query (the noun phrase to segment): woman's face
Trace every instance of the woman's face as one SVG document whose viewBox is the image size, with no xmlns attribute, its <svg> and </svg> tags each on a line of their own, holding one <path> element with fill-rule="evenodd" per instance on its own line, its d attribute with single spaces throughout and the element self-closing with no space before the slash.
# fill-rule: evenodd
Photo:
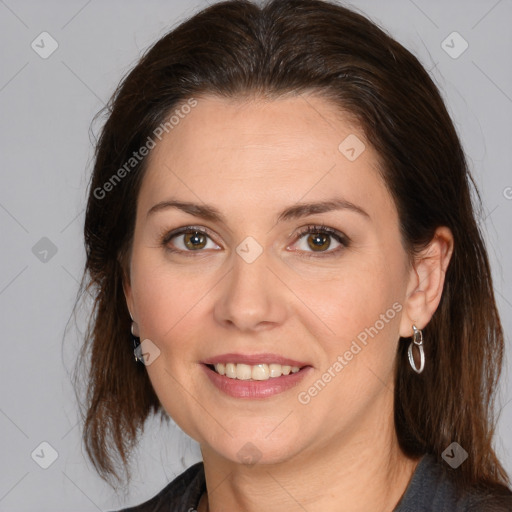
<svg viewBox="0 0 512 512">
<path fill-rule="evenodd" d="M 329 101 L 309 95 L 266 102 L 244 102 L 204 96 L 152 150 L 138 200 L 129 282 L 125 287 L 128 304 L 151 358 L 146 368 L 160 403 L 180 427 L 209 451 L 234 462 L 276 462 L 311 453 L 351 437 L 359 429 L 377 429 L 392 416 L 394 360 L 412 271 L 400 239 L 397 210 L 377 170 L 377 156 L 360 131 L 346 121 Z"/>
</svg>

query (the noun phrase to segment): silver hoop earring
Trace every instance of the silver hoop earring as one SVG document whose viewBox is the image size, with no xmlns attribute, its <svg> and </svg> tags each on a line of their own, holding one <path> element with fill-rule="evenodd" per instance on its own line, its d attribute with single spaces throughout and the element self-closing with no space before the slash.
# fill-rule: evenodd
<svg viewBox="0 0 512 512">
<path fill-rule="evenodd" d="M 413 337 L 408 349 L 408 356 L 410 364 L 412 368 L 415 372 L 419 374 L 423 372 L 425 364 L 425 358 L 423 346 L 423 332 L 414 325 L 413 326 Z M 413 346 L 415 345 L 417 346 L 420 354 L 420 366 L 418 369 L 416 366 L 413 355 Z"/>
<path fill-rule="evenodd" d="M 135 323 L 136 322 L 132 322 L 131 327 L 131 335 L 133 346 L 134 355 L 135 361 L 144 364 L 142 358 L 137 356 L 139 355 L 141 351 L 140 346 L 140 336 L 133 331 L 138 331 L 138 329 Z"/>
</svg>

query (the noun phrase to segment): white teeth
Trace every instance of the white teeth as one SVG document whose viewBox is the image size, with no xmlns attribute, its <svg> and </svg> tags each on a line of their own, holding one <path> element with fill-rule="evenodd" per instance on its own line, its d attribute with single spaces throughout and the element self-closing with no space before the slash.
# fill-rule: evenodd
<svg viewBox="0 0 512 512">
<path fill-rule="evenodd" d="M 252 373 L 251 375 L 253 380 L 268 380 L 270 376 L 270 372 L 269 365 L 265 364 L 260 364 L 252 367 Z"/>
<path fill-rule="evenodd" d="M 299 367 L 295 366 L 282 365 L 274 363 L 270 364 L 259 364 L 253 365 L 230 363 L 224 364 L 220 363 L 214 365 L 216 372 L 229 378 L 243 380 L 267 380 L 270 378 L 274 378 L 293 373 L 297 373 L 300 369 Z"/>
<path fill-rule="evenodd" d="M 230 378 L 236 378 L 236 365 L 232 363 L 227 363 L 225 366 L 225 375 Z"/>
<path fill-rule="evenodd" d="M 283 374 L 282 369 L 284 368 L 282 365 L 278 364 L 270 364 L 269 367 L 269 371 L 270 377 L 278 377 L 282 375 Z"/>
<path fill-rule="evenodd" d="M 236 367 L 236 378 L 240 380 L 250 380 L 252 376 L 252 373 L 251 366 L 244 364 L 237 364 Z"/>
</svg>

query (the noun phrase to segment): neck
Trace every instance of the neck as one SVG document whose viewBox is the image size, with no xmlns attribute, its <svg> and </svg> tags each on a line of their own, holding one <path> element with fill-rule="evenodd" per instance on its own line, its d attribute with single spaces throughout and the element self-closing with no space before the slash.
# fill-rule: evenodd
<svg viewBox="0 0 512 512">
<path fill-rule="evenodd" d="M 221 457 L 208 447 L 202 446 L 203 457 L 207 487 L 210 490 L 203 511 L 219 512 L 223 510 L 234 510 L 276 512 L 289 511 L 328 512 L 332 511 L 355 512 L 391 512 L 405 491 L 419 460 L 406 457 L 399 448 L 392 417 L 383 422 L 381 418 L 374 418 L 370 424 L 360 425 L 350 433 L 344 432 L 337 436 L 316 444 L 292 459 L 271 464 L 243 465 Z"/>
</svg>

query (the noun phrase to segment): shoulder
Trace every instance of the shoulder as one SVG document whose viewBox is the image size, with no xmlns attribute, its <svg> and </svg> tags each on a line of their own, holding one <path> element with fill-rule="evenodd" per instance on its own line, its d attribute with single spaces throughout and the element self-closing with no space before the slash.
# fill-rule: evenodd
<svg viewBox="0 0 512 512">
<path fill-rule="evenodd" d="M 195 509 L 201 496 L 206 488 L 203 462 L 198 462 L 179 475 L 155 496 L 149 500 L 143 503 L 133 507 L 123 509 L 115 512 L 189 512 L 190 509 Z"/>
<path fill-rule="evenodd" d="M 459 492 L 455 484 L 450 477 L 447 469 L 430 454 L 426 454 L 421 459 L 404 494 L 393 512 L 512 512 L 512 491 L 503 491 L 503 495 L 488 489 L 475 489 Z"/>
</svg>

